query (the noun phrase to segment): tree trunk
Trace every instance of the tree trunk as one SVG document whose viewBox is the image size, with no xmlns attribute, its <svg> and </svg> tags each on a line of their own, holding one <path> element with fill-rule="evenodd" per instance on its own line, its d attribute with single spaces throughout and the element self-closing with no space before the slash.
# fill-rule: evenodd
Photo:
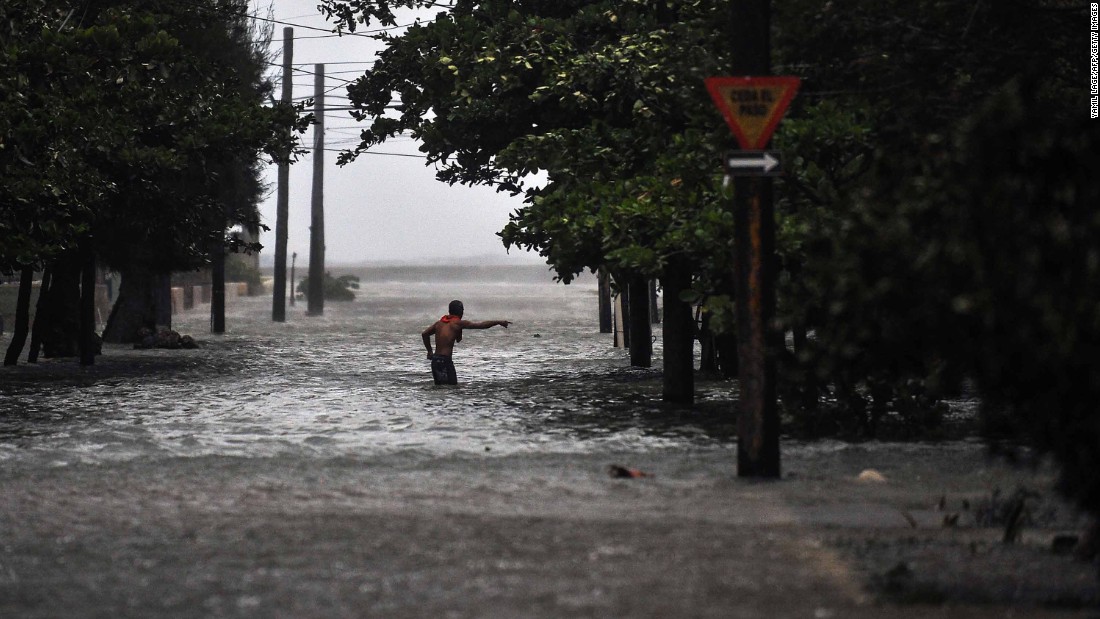
<svg viewBox="0 0 1100 619">
<path fill-rule="evenodd" d="M 739 376 L 739 363 L 737 338 L 734 332 L 715 336 L 715 343 L 717 351 L 719 368 L 723 378 L 730 379 L 735 378 Z"/>
<path fill-rule="evenodd" d="M 630 335 L 630 319 L 629 288 L 619 275 L 612 278 L 618 291 L 616 298 L 616 329 L 617 327 L 616 348 L 620 345 L 625 348 L 629 348 L 631 340 Z"/>
<path fill-rule="evenodd" d="M 610 286 L 610 278 L 605 269 L 600 269 L 597 274 L 598 280 L 598 304 L 600 333 L 613 333 L 612 300 Z"/>
<path fill-rule="evenodd" d="M 651 324 L 659 324 L 661 321 L 660 309 L 658 305 L 658 301 L 657 280 L 650 280 L 648 283 L 648 297 L 650 301 L 650 309 L 649 311 Z"/>
<path fill-rule="evenodd" d="M 690 287 L 691 279 L 690 270 L 682 263 L 670 264 L 662 280 L 664 299 L 664 313 L 662 330 L 664 347 L 664 369 L 663 400 L 681 404 L 694 404 L 694 356 L 695 322 L 691 305 L 680 298 L 681 293 Z"/>
<path fill-rule="evenodd" d="M 33 267 L 27 266 L 21 270 L 20 284 L 17 301 L 15 320 L 12 339 L 6 352 L 4 366 L 15 366 L 27 339 L 29 327 L 29 313 L 31 290 L 33 283 Z"/>
<path fill-rule="evenodd" d="M 28 353 L 28 363 L 37 363 L 39 354 L 41 348 L 43 331 L 48 321 L 46 317 L 46 312 L 45 308 L 47 304 L 44 291 L 48 290 L 52 280 L 52 269 L 46 268 L 43 272 L 39 290 L 39 296 L 36 305 L 35 319 L 31 331 L 30 349 Z"/>
<path fill-rule="evenodd" d="M 154 293 L 154 306 L 155 324 L 158 328 L 162 327 L 170 329 L 172 325 L 172 309 L 171 274 L 158 274 L 156 277 L 156 283 Z"/>
<path fill-rule="evenodd" d="M 121 281 L 117 300 L 112 309 L 103 336 L 104 342 L 121 343 L 134 343 L 138 338 L 138 333 L 143 327 L 156 331 L 156 302 L 155 293 L 157 277 L 154 273 L 139 266 L 130 265 L 120 270 Z"/>
<path fill-rule="evenodd" d="M 699 339 L 701 346 L 701 356 L 699 369 L 702 374 L 709 376 L 717 376 L 719 371 L 717 346 L 716 345 L 716 338 L 710 327 L 711 318 L 709 313 L 704 313 L 702 317 L 702 323 L 699 329 Z"/>
<path fill-rule="evenodd" d="M 211 268 L 212 281 L 211 304 L 211 333 L 218 334 L 225 334 L 225 247 L 219 242 L 214 242 L 211 254 L 212 261 Z"/>
<path fill-rule="evenodd" d="M 78 355 L 80 332 L 80 260 L 79 252 L 71 251 L 64 254 L 54 262 L 53 273 L 50 286 L 39 294 L 46 294 L 41 316 L 46 319 L 42 329 L 42 354 L 48 358 L 59 358 L 74 357 Z M 40 318 L 36 314 L 36 321 Z"/>
<path fill-rule="evenodd" d="M 648 281 L 639 277 L 632 277 L 628 284 L 629 291 L 627 303 L 629 307 L 629 326 L 630 342 L 629 346 L 631 365 L 635 367 L 652 367 L 652 336 L 649 312 L 649 292 Z"/>
<path fill-rule="evenodd" d="M 82 260 L 81 269 L 81 289 L 79 319 L 79 345 L 80 363 L 85 366 L 94 364 L 94 358 L 98 352 L 96 344 L 95 321 L 96 271 L 95 257 L 91 245 L 91 239 L 83 238 L 80 245 L 80 252 Z"/>
<path fill-rule="evenodd" d="M 793 339 L 795 352 L 796 364 L 803 369 L 803 384 L 801 390 L 801 403 L 803 409 L 809 411 L 817 409 L 819 397 L 819 388 L 816 374 L 812 365 L 808 366 L 802 358 L 808 347 L 808 333 L 804 325 L 793 328 Z"/>
</svg>

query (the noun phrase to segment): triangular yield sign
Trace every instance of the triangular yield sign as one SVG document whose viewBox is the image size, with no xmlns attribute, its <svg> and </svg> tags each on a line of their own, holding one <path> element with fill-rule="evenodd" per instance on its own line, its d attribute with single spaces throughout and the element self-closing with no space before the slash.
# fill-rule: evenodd
<svg viewBox="0 0 1100 619">
<path fill-rule="evenodd" d="M 751 77 L 710 77 L 705 80 L 707 90 L 730 127 L 743 150 L 762 150 L 766 145 L 798 89 L 801 80 L 796 77 Z"/>
</svg>

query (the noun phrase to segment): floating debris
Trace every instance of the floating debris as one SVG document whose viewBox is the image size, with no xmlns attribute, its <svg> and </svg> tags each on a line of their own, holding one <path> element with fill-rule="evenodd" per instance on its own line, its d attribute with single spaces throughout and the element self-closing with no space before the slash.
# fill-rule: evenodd
<svg viewBox="0 0 1100 619">
<path fill-rule="evenodd" d="M 619 465 L 613 464 L 608 466 L 608 471 L 612 478 L 634 478 L 653 477 L 653 475 L 640 470 L 621 466 Z"/>
<path fill-rule="evenodd" d="M 886 477 L 879 472 L 873 469 L 866 469 L 857 476 L 857 481 L 868 483 L 884 483 L 887 481 Z"/>
</svg>

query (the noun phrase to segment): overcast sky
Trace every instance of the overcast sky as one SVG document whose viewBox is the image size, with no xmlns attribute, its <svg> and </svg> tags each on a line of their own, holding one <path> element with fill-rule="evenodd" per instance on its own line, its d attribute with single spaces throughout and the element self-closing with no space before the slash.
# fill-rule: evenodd
<svg viewBox="0 0 1100 619">
<path fill-rule="evenodd" d="M 489 256 L 510 262 L 536 262 L 539 258 L 513 249 L 508 256 L 496 234 L 507 223 L 509 214 L 521 205 L 521 197 L 511 197 L 484 187 L 449 186 L 434 179 L 434 167 L 425 166 L 424 159 L 381 154 L 419 155 L 416 142 L 401 137 L 371 150 L 380 154 L 366 154 L 342 168 L 336 165 L 338 150 L 354 146 L 364 125 L 351 118 L 346 111 L 329 111 L 325 117 L 324 177 L 326 260 L 328 264 L 367 261 L 462 261 Z M 275 20 L 295 24 L 293 62 L 295 69 L 293 97 L 300 100 L 314 95 L 314 63 L 326 63 L 326 106 L 347 106 L 345 84 L 367 69 L 382 45 L 365 35 L 336 37 L 307 27 L 329 30 L 333 27 L 316 12 L 316 0 L 253 0 L 261 17 L 267 17 L 267 6 L 273 6 Z M 290 169 L 288 253 L 297 252 L 299 266 L 308 263 L 313 152 L 303 155 Z M 269 166 L 266 176 L 271 192 L 260 206 L 262 220 L 272 231 L 261 234 L 265 264 L 273 257 L 276 208 L 276 167 Z M 281 63 L 283 29 L 287 24 L 275 23 L 273 48 L 280 53 L 275 62 Z M 271 75 L 277 80 L 276 97 L 281 97 L 281 67 L 271 67 Z M 312 130 L 303 136 L 303 146 L 313 148 Z M 407 12 L 399 24 L 410 24 L 418 13 Z M 419 12 L 429 19 L 439 8 Z"/>
</svg>

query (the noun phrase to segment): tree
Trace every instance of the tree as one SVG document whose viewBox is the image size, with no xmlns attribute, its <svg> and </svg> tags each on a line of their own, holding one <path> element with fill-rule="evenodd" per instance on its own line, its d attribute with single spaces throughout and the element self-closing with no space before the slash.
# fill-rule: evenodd
<svg viewBox="0 0 1100 619">
<path fill-rule="evenodd" d="M 253 230 L 258 224 L 255 206 L 261 192 L 257 167 L 259 155 L 266 150 L 286 157 L 285 128 L 293 125 L 285 110 L 263 106 L 270 87 L 262 76 L 266 61 L 247 20 L 247 2 L 212 3 L 209 9 L 196 12 L 190 3 L 155 5 L 179 41 L 180 56 L 164 86 L 175 93 L 167 109 L 148 109 L 158 117 L 178 119 L 168 128 L 152 123 L 153 130 L 142 136 L 144 148 L 169 148 L 170 158 L 152 167 L 136 187 L 132 183 L 124 205 L 106 225 L 114 240 L 107 262 L 122 272 L 121 294 L 104 336 L 111 341 L 129 341 L 140 327 L 164 323 L 157 316 L 156 290 L 173 270 L 194 269 L 211 263 L 234 240 L 225 233 L 228 226 L 239 223 Z M 173 136 L 165 141 L 166 130 Z"/>
<path fill-rule="evenodd" d="M 815 101 L 781 131 L 781 144 L 814 165 L 798 165 L 788 178 L 785 260 L 801 267 L 788 284 L 785 320 L 815 331 L 806 343 L 801 368 L 848 390 L 855 401 L 884 392 L 902 412 L 907 397 L 942 390 L 962 376 L 971 377 L 981 391 L 984 431 L 994 442 L 1028 446 L 1054 457 L 1061 467 L 1060 488 L 1091 513 L 1100 514 L 1100 485 L 1093 474 L 1100 457 L 1100 428 L 1094 408 L 1096 379 L 1092 356 L 1100 341 L 1097 329 L 1097 185 L 1090 176 L 1098 163 L 1100 132 L 1084 116 L 1080 85 L 1086 82 L 1085 64 L 1073 51 L 1083 48 L 1084 3 L 1018 0 L 1006 4 L 894 3 L 815 2 L 783 4 L 790 16 L 780 31 L 784 61 L 807 71 L 803 98 Z"/>
<path fill-rule="evenodd" d="M 63 326 L 80 323 L 73 300 L 80 272 L 89 273 L 94 255 L 124 273 L 121 297 L 108 325 L 107 336 L 121 341 L 132 337 L 139 325 L 155 321 L 152 280 L 166 278 L 168 271 L 206 265 L 212 245 L 219 254 L 229 242 L 225 230 L 231 222 L 257 226 L 255 203 L 260 191 L 257 172 L 260 153 L 289 158 L 294 142 L 292 129 L 305 128 L 293 108 L 265 105 L 264 60 L 254 41 L 245 1 L 203 3 L 126 0 L 91 5 L 77 18 L 46 1 L 5 8 L 11 30 L 4 39 L 5 80 L 0 81 L 0 106 L 4 107 L 3 142 L 0 193 L 0 268 L 10 270 L 48 266 L 53 275 L 39 319 L 54 325 L 44 330 L 50 343 L 47 354 L 69 354 L 74 341 L 90 341 Z"/>
<path fill-rule="evenodd" d="M 1066 62 L 1075 47 L 1072 23 L 1083 14 L 1070 3 L 1023 0 L 995 6 L 927 2 L 909 3 L 800 2 L 777 5 L 777 60 L 803 75 L 803 88 L 788 119 L 781 126 L 777 142 L 791 164 L 781 182 L 780 251 L 784 269 L 780 292 L 780 320 L 796 334 L 797 354 L 787 358 L 785 387 L 794 413 L 812 430 L 874 435 L 880 419 L 899 416 L 907 423 L 922 424 L 936 420 L 935 398 L 955 389 L 970 367 L 953 352 L 967 347 L 973 333 L 971 326 L 954 318 L 951 308 L 967 266 L 940 259 L 944 239 L 959 232 L 946 224 L 961 204 L 928 208 L 925 193 L 945 172 L 942 168 L 974 111 L 1012 79 L 1036 75 L 1035 92 L 1053 120 L 1071 113 L 1067 106 L 1083 77 L 1083 65 Z M 836 411 L 801 415 L 799 407 L 815 409 L 819 390 L 831 390 Z"/>
<path fill-rule="evenodd" d="M 803 0 L 776 5 L 774 38 L 778 71 L 803 76 L 803 87 L 776 139 L 789 173 L 779 185 L 780 323 L 793 334 L 796 349 L 784 359 L 790 407 L 817 430 L 873 435 L 888 416 L 916 425 L 936 419 L 930 403 L 969 375 L 983 388 L 988 425 L 1060 458 L 1065 486 L 1083 505 L 1097 512 L 1097 489 L 1091 479 L 1098 441 L 1095 415 L 1079 403 L 1093 401 L 1086 351 L 1096 346 L 1093 291 L 1093 192 L 1085 173 L 1096 150 L 1095 131 L 1081 125 L 1085 4 L 1059 0 L 1013 0 L 1007 3 L 880 2 Z M 451 11 L 388 41 L 380 63 L 348 91 L 370 124 L 361 149 L 404 131 L 423 141 L 423 152 L 445 182 L 486 183 L 527 195 L 502 235 L 506 243 L 540 250 L 565 281 L 582 269 L 600 265 L 622 273 L 662 274 L 674 258 L 688 261 L 696 296 L 706 296 L 711 321 L 723 323 L 735 309 L 724 297 L 730 224 L 712 168 L 725 141 L 701 92 L 701 79 L 726 65 L 720 2 L 477 2 L 457 0 Z M 327 1 L 321 7 L 348 29 L 373 20 L 393 24 L 392 8 L 435 4 L 431 2 Z M 817 408 L 821 390 L 831 390 L 840 416 L 829 422 Z M 546 184 L 525 188 L 524 174 L 545 171 Z M 395 118 L 385 113 L 394 93 L 400 100 Z"/>
<path fill-rule="evenodd" d="M 333 277 L 328 271 L 324 275 L 322 291 L 325 299 L 333 301 L 351 301 L 355 299 L 355 290 L 359 290 L 359 277 L 352 275 L 342 275 L 338 277 Z M 298 283 L 297 292 L 303 294 L 307 293 L 309 286 L 309 278 L 305 277 Z"/>
<path fill-rule="evenodd" d="M 83 74 L 94 60 L 70 54 L 68 43 L 60 40 L 56 29 L 67 22 L 66 12 L 53 3 L 40 1 L 2 7 L 6 29 L 0 33 L 0 69 L 5 77 L 0 82 L 0 173 L 0 239 L 0 271 L 21 271 L 20 318 L 5 363 L 14 364 L 27 337 L 31 272 L 54 262 L 73 264 L 72 259 L 62 260 L 89 246 L 91 203 L 103 198 L 111 183 L 77 154 L 90 137 L 82 124 L 72 122 L 81 112 L 90 111 L 89 124 L 95 124 L 99 93 L 72 91 L 63 79 L 68 73 Z M 59 352 L 71 353 L 76 347 L 79 318 L 73 305 L 73 313 L 57 316 L 53 331 L 70 336 L 71 347 Z M 91 337 L 80 338 L 83 362 L 91 362 Z M 66 271 L 54 280 L 60 283 L 78 286 L 75 272 Z M 36 320 L 36 335 L 43 331 Z M 38 318 L 43 320 L 48 312 L 39 312 Z M 38 337 L 34 337 L 31 346 L 36 348 Z"/>
<path fill-rule="evenodd" d="M 665 308 L 675 308 L 669 336 L 689 340 L 694 336 L 683 294 L 693 282 L 729 281 L 716 273 L 729 269 L 728 242 L 732 218 L 725 214 L 716 161 L 724 133 L 702 85 L 702 78 L 715 72 L 726 52 L 721 33 L 725 13 L 701 2 L 650 2 L 574 1 L 570 2 L 459 2 L 430 22 L 410 27 L 401 37 L 381 36 L 388 45 L 371 71 L 348 89 L 360 119 L 372 121 L 357 152 L 404 131 L 421 140 L 428 162 L 440 165 L 439 179 L 448 183 L 488 184 L 527 196 L 501 235 L 506 245 L 539 250 L 566 283 L 584 269 L 607 268 L 622 282 L 658 277 L 666 284 Z M 423 6 L 431 3 L 328 2 L 321 7 L 348 29 L 376 18 L 387 24 L 392 18 L 390 6 Z M 682 383 L 665 385 L 668 399 L 691 401 L 690 371 L 665 373 Z M 526 175 L 543 170 L 548 181 L 540 187 L 524 187 Z M 397 119 L 385 114 L 394 93 L 400 98 Z M 666 345 L 666 350 L 682 352 L 691 348 Z M 675 363 L 692 365 L 690 353 Z"/>
</svg>

